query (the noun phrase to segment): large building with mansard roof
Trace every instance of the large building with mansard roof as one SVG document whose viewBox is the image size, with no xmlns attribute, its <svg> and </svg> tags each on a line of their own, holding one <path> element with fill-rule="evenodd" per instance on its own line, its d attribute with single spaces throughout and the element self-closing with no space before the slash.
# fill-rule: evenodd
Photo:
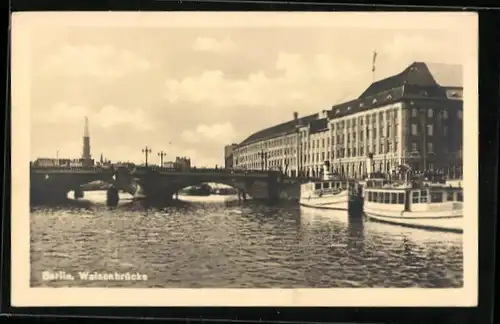
<svg viewBox="0 0 500 324">
<path fill-rule="evenodd" d="M 406 164 L 417 170 L 440 170 L 461 173 L 462 159 L 462 113 L 463 109 L 462 92 L 462 67 L 455 65 L 415 62 L 396 75 L 374 82 L 357 98 L 334 106 L 330 109 L 312 115 L 300 117 L 294 112 L 294 118 L 287 122 L 256 132 L 234 147 L 233 152 L 233 168 L 259 170 L 278 169 L 290 176 L 319 176 L 325 161 L 329 161 L 332 171 L 358 178 L 362 177 L 372 171 L 389 172 L 399 165 Z"/>
</svg>

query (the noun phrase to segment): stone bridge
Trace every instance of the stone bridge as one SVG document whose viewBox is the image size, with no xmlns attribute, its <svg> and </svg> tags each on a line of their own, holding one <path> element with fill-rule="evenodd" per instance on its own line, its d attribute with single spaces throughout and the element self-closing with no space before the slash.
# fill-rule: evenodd
<svg viewBox="0 0 500 324">
<path fill-rule="evenodd" d="M 39 167 L 41 168 L 32 167 L 30 170 L 30 201 L 33 203 L 58 202 L 66 199 L 68 192 L 73 190 L 76 192 L 81 191 L 81 186 L 88 183 L 99 180 L 114 185 L 116 181 L 114 178 L 115 171 L 111 169 L 97 168 L 55 168 Z"/>
<path fill-rule="evenodd" d="M 151 167 L 137 168 L 131 170 L 124 167 L 102 168 L 63 168 L 31 167 L 30 178 L 30 199 L 32 203 L 55 202 L 65 200 L 69 191 L 81 192 L 81 186 L 90 182 L 98 180 L 106 182 L 118 189 L 128 192 L 133 195 L 139 193 L 143 196 L 153 199 L 170 200 L 176 192 L 186 187 L 203 183 L 210 182 L 225 184 L 235 188 L 242 194 L 247 195 L 255 199 L 263 199 L 273 201 L 281 199 L 296 200 L 299 196 L 299 181 L 283 178 L 279 171 L 231 171 L 222 169 L 200 169 L 178 170 Z"/>
<path fill-rule="evenodd" d="M 130 173 L 130 177 L 140 186 L 142 193 L 147 197 L 166 200 L 171 199 L 175 193 L 184 188 L 203 183 L 215 183 L 224 184 L 237 189 L 242 194 L 260 200 L 276 201 L 281 199 L 298 200 L 299 194 L 299 184 L 297 181 L 283 178 L 281 173 L 277 171 L 231 171 L 223 169 L 193 169 L 182 171 L 174 171 L 166 169 L 156 168 L 138 168 Z"/>
</svg>

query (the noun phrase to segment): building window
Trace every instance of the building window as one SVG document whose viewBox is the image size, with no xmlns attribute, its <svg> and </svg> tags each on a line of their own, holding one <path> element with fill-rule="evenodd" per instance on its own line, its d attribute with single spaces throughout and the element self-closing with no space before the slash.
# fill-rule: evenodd
<svg viewBox="0 0 500 324">
<path fill-rule="evenodd" d="M 433 153 L 433 143 L 429 143 L 427 144 L 428 148 L 427 146 L 428 150 L 428 153 Z"/>
<path fill-rule="evenodd" d="M 448 118 L 448 111 L 447 110 L 443 110 L 443 118 L 446 119 Z"/>
<path fill-rule="evenodd" d="M 412 135 L 414 136 L 418 135 L 417 125 L 415 124 L 410 125 L 412 126 L 411 129 Z"/>
<path fill-rule="evenodd" d="M 428 111 L 428 118 L 433 118 L 433 109 L 429 108 Z"/>
<path fill-rule="evenodd" d="M 433 136 L 433 125 L 428 125 L 428 136 Z"/>
<path fill-rule="evenodd" d="M 364 147 L 360 147 L 359 152 L 360 156 L 363 156 L 364 154 Z"/>
<path fill-rule="evenodd" d="M 448 135 L 448 128 L 449 127 L 445 126 L 443 128 L 443 135 L 446 136 Z"/>
<path fill-rule="evenodd" d="M 385 153 L 384 150 L 384 144 L 380 144 L 379 148 L 379 152 L 380 154 Z"/>
<path fill-rule="evenodd" d="M 352 153 L 355 158 L 356 155 L 356 148 L 353 148 L 353 149 Z"/>
<path fill-rule="evenodd" d="M 360 132 L 360 139 L 363 140 L 364 136 L 363 137 L 364 134 L 362 129 Z"/>
<path fill-rule="evenodd" d="M 412 117 L 417 117 L 417 109 L 416 108 L 412 108 Z"/>
<path fill-rule="evenodd" d="M 398 142 L 395 142 L 394 145 L 394 152 L 397 152 L 398 146 Z"/>
<path fill-rule="evenodd" d="M 417 150 L 417 145 L 414 141 L 412 144 L 412 152 L 416 152 Z"/>
<path fill-rule="evenodd" d="M 463 113 L 460 109 L 458 112 L 458 118 L 461 120 L 463 117 Z"/>
</svg>

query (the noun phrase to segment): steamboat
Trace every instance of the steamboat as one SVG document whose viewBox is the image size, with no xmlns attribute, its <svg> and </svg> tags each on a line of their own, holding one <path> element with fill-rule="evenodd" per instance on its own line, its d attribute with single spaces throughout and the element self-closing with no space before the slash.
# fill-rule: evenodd
<svg viewBox="0 0 500 324">
<path fill-rule="evenodd" d="M 459 233 L 463 233 L 463 188 L 419 179 L 408 180 L 407 173 L 403 180 L 392 181 L 385 178 L 372 178 L 366 179 L 363 191 L 363 211 L 367 218 L 382 222 L 416 228 Z"/>
<path fill-rule="evenodd" d="M 345 177 L 330 172 L 330 162 L 326 160 L 323 166 L 322 178 L 314 181 L 310 181 L 301 185 L 300 188 L 300 197 L 299 202 L 301 206 L 320 209 L 324 209 L 348 211 L 350 204 L 354 198 L 358 196 L 357 186 L 356 182 Z"/>
</svg>

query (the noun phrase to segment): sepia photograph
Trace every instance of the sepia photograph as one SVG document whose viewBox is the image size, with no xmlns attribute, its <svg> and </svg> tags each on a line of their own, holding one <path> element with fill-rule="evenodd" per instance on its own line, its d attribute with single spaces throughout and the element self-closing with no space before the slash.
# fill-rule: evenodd
<svg viewBox="0 0 500 324">
<path fill-rule="evenodd" d="M 469 13 L 370 13 L 214 12 L 126 13 L 30 12 L 12 14 L 12 301 L 14 306 L 473 306 L 477 304 L 478 190 L 478 75 L 477 15 Z"/>
</svg>

